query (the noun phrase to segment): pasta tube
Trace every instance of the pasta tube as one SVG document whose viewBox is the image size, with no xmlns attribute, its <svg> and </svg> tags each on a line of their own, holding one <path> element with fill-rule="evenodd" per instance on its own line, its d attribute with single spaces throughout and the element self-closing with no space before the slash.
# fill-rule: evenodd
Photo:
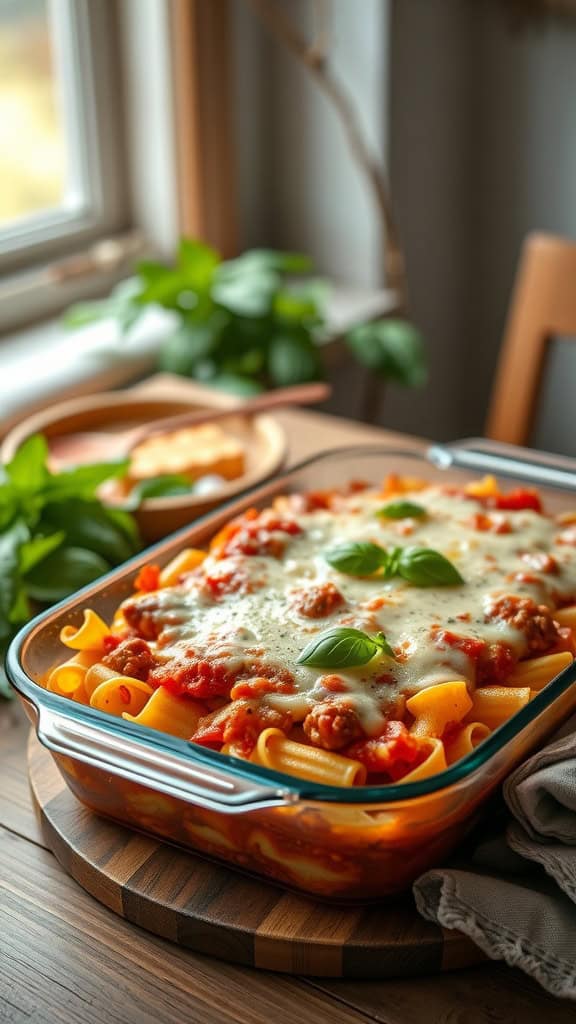
<svg viewBox="0 0 576 1024">
<path fill-rule="evenodd" d="M 406 775 L 401 778 L 402 783 L 415 781 L 429 777 L 446 769 L 447 765 L 443 742 L 439 739 L 433 738 L 429 740 L 431 747 L 429 755 L 427 759 Z"/>
<path fill-rule="evenodd" d="M 183 574 L 191 571 L 196 568 L 203 562 L 206 557 L 207 553 L 203 550 L 191 548 L 186 548 L 181 552 L 164 567 L 160 574 L 160 587 L 167 587 L 176 585 Z"/>
<path fill-rule="evenodd" d="M 93 651 L 81 651 L 67 661 L 53 669 L 49 675 L 46 686 L 48 690 L 69 697 L 74 696 L 79 691 L 83 684 L 89 667 L 93 664 L 97 656 Z"/>
<path fill-rule="evenodd" d="M 473 704 L 464 681 L 451 681 L 434 685 L 424 689 L 415 694 L 406 701 L 406 709 L 414 716 L 415 720 L 410 730 L 413 735 L 424 737 L 441 737 L 448 724 L 460 722 L 470 710 Z"/>
<path fill-rule="evenodd" d="M 556 610 L 554 613 L 554 618 L 560 626 L 565 626 L 570 627 L 576 630 L 576 605 L 572 605 L 564 608 Z"/>
<path fill-rule="evenodd" d="M 489 727 L 483 723 L 479 722 L 473 722 L 463 726 L 453 737 L 444 742 L 445 753 L 447 762 L 449 765 L 459 760 L 468 754 L 491 733 Z"/>
<path fill-rule="evenodd" d="M 476 690 L 473 695 L 471 717 L 487 726 L 490 730 L 494 730 L 528 703 L 530 696 L 530 687 L 487 686 Z"/>
<path fill-rule="evenodd" d="M 61 642 L 66 646 L 75 650 L 101 650 L 104 638 L 110 631 L 109 627 L 92 609 L 86 609 L 83 614 L 84 618 L 83 623 L 78 627 L 68 625 L 62 628 L 60 635 Z"/>
<path fill-rule="evenodd" d="M 138 715 L 153 692 L 153 688 L 140 680 L 130 677 L 117 675 L 112 678 L 104 680 L 94 691 L 90 698 L 90 705 L 98 709 L 119 717 L 126 711 Z"/>
<path fill-rule="evenodd" d="M 330 751 L 289 740 L 280 729 L 268 728 L 260 734 L 256 748 L 251 758 L 253 762 L 274 770 L 310 780 L 330 785 L 348 786 L 365 784 L 366 776 L 366 769 L 361 763 Z"/>
<path fill-rule="evenodd" d="M 171 693 L 164 687 L 160 685 L 153 693 L 138 713 L 123 710 L 122 717 L 127 720 L 135 722 L 184 739 L 188 739 L 196 729 L 200 717 L 206 714 L 206 707 L 202 704 L 189 698 L 180 697 Z"/>
<path fill-rule="evenodd" d="M 84 679 L 84 687 L 88 696 L 88 703 L 92 694 L 99 685 L 106 680 L 112 679 L 118 677 L 118 672 L 110 668 L 98 661 L 89 668 Z"/>
<path fill-rule="evenodd" d="M 514 672 L 506 682 L 512 687 L 523 687 L 528 686 L 533 690 L 540 690 L 573 662 L 573 656 L 566 651 L 531 659 L 520 663 L 516 667 Z"/>
</svg>

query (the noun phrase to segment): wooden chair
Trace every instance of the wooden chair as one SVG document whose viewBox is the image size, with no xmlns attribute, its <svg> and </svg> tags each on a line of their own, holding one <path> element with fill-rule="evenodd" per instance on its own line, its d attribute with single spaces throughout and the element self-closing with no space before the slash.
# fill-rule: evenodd
<svg viewBox="0 0 576 1024">
<path fill-rule="evenodd" d="M 524 243 L 496 374 L 485 432 L 488 438 L 520 445 L 528 444 L 549 343 L 553 339 L 576 334 L 576 244 L 561 238 L 544 234 L 531 234 Z"/>
</svg>

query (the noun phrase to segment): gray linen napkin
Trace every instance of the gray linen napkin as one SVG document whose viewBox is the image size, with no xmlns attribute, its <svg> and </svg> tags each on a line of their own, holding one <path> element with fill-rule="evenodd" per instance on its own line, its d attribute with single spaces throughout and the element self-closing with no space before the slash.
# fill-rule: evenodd
<svg viewBox="0 0 576 1024">
<path fill-rule="evenodd" d="M 458 929 L 471 938 L 490 958 L 501 960 L 528 973 L 553 995 L 576 1000 L 576 719 L 575 715 L 560 731 L 553 742 L 524 763 L 508 778 L 503 788 L 504 799 L 513 816 L 501 836 L 480 843 L 466 865 L 431 870 L 416 881 L 413 890 L 418 910 L 425 918 L 445 927 Z"/>
</svg>

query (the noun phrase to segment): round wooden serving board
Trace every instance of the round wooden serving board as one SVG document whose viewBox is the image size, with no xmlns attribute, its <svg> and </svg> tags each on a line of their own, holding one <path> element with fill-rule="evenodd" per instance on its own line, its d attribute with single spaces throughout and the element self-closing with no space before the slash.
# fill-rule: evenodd
<svg viewBox="0 0 576 1024">
<path fill-rule="evenodd" d="M 28 750 L 29 775 L 32 794 L 46 842 L 64 869 L 91 895 L 128 921 L 195 951 L 248 966 L 293 974 L 355 978 L 377 978 L 426 974 L 468 966 L 485 959 L 482 953 L 461 933 L 442 929 L 420 918 L 409 897 L 393 903 L 365 907 L 329 906 L 259 881 L 107 820 L 86 809 L 68 790 L 49 752 L 42 748 L 32 732 Z"/>
</svg>

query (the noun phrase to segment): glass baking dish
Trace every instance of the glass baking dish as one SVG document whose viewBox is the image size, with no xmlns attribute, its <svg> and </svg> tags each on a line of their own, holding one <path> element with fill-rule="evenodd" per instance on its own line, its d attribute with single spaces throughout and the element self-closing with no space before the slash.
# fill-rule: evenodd
<svg viewBox="0 0 576 1024">
<path fill-rule="evenodd" d="M 420 873 L 447 857 L 476 821 L 482 804 L 508 773 L 572 711 L 576 702 L 576 662 L 553 680 L 531 702 L 468 755 L 441 774 L 410 783 L 351 788 L 333 787 L 294 778 L 233 758 L 107 714 L 47 691 L 39 683 L 51 668 L 63 660 L 59 634 L 63 625 L 78 625 L 87 605 L 109 622 L 119 603 L 132 592 L 135 575 L 144 563 L 165 564 L 186 546 L 201 547 L 229 518 L 251 506 L 264 506 L 281 493 L 338 486 L 352 479 L 378 484 L 387 473 L 418 474 L 432 480 L 468 480 L 495 470 L 502 482 L 519 480 L 539 485 L 548 508 L 569 509 L 576 486 L 576 475 L 572 461 L 480 442 L 463 442 L 454 446 L 403 450 L 374 446 L 334 451 L 311 458 L 263 486 L 250 491 L 151 548 L 28 624 L 11 644 L 7 661 L 8 675 L 35 726 L 40 741 L 50 751 L 75 797 L 98 813 L 291 888 L 332 900 L 361 900 L 384 897 L 405 889 Z"/>
</svg>

